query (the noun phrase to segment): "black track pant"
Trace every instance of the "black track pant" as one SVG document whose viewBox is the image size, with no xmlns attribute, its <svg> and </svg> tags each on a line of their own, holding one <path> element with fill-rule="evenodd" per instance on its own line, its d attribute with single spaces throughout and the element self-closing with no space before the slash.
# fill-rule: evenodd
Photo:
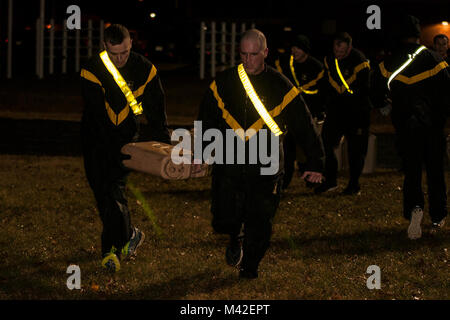
<svg viewBox="0 0 450 320">
<path fill-rule="evenodd" d="M 432 222 L 440 222 L 443 218 L 447 216 L 447 202 L 444 166 L 445 149 L 446 143 L 444 132 L 442 128 L 427 128 L 412 126 L 407 126 L 401 130 L 397 130 L 399 141 L 401 145 L 403 158 L 404 170 L 403 202 L 404 208 L 404 217 L 409 220 L 411 216 L 412 209 L 416 206 L 424 208 L 424 197 L 422 189 L 422 171 L 424 165 L 426 172 L 427 178 L 429 210 Z"/>
<path fill-rule="evenodd" d="M 243 259 L 241 266 L 245 269 L 256 271 L 269 245 L 272 232 L 272 225 L 274 216 L 280 200 L 280 179 L 254 178 L 250 180 L 243 177 L 234 178 L 223 174 L 213 174 L 212 183 L 212 200 L 211 209 L 213 217 L 212 222 L 212 227 L 216 232 L 235 236 L 239 234 L 242 224 L 244 225 Z"/>
<path fill-rule="evenodd" d="M 349 171 L 350 175 L 349 185 L 355 186 L 359 184 L 359 179 L 363 169 L 368 146 L 368 140 L 369 132 L 368 127 L 358 128 L 356 124 L 349 125 L 339 119 L 330 116 L 325 119 L 322 131 L 322 136 L 325 152 L 325 179 L 331 184 L 337 184 L 337 178 L 338 164 L 334 149 L 338 146 L 342 136 L 345 136 L 348 146 Z"/>
<path fill-rule="evenodd" d="M 284 168 L 283 189 L 286 189 L 289 185 L 293 177 L 295 171 L 296 149 L 296 143 L 295 138 L 292 134 L 288 132 L 285 137 L 283 141 L 284 161 Z"/>
<path fill-rule="evenodd" d="M 113 246 L 117 249 L 117 254 L 120 255 L 120 249 L 131 239 L 132 231 L 130 217 L 127 201 L 125 195 L 126 179 L 128 172 L 118 166 L 117 162 L 111 161 L 111 157 L 108 157 L 108 151 L 93 147 L 88 146 L 84 146 L 83 151 L 86 176 L 90 186 L 93 190 L 103 227 L 101 238 L 102 246 L 101 250 L 103 255 L 111 250 Z"/>
</svg>

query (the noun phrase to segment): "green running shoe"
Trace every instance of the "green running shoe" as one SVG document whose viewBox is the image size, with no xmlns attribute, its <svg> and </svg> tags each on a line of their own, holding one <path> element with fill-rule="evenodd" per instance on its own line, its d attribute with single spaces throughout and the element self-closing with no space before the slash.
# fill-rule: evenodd
<svg viewBox="0 0 450 320">
<path fill-rule="evenodd" d="M 118 272 L 120 269 L 120 262 L 116 254 L 115 255 L 116 249 L 113 245 L 113 247 L 109 253 L 105 254 L 101 264 L 105 269 L 111 272 Z"/>
</svg>

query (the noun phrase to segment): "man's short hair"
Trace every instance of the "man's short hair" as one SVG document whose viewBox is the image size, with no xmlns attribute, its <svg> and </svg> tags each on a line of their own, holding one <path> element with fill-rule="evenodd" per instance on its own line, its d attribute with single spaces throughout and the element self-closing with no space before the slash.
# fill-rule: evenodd
<svg viewBox="0 0 450 320">
<path fill-rule="evenodd" d="M 348 34 L 350 33 L 344 32 L 338 32 L 334 35 L 333 40 L 336 40 L 340 42 L 344 42 L 348 44 L 350 46 L 352 43 L 352 37 Z"/>
<path fill-rule="evenodd" d="M 448 37 L 444 34 L 440 34 L 436 35 L 433 39 L 433 43 L 436 44 L 438 39 L 446 39 L 448 43 L 449 40 Z"/>
<path fill-rule="evenodd" d="M 240 42 L 242 43 L 242 41 L 246 40 L 250 40 L 250 39 L 258 41 L 260 45 L 260 50 L 265 50 L 267 47 L 267 41 L 265 36 L 260 30 L 256 29 L 249 29 L 242 34 Z"/>
<path fill-rule="evenodd" d="M 105 43 L 109 42 L 113 45 L 117 45 L 122 43 L 126 38 L 130 38 L 130 34 L 127 28 L 124 26 L 120 24 L 113 24 L 104 30 L 104 39 Z"/>
</svg>

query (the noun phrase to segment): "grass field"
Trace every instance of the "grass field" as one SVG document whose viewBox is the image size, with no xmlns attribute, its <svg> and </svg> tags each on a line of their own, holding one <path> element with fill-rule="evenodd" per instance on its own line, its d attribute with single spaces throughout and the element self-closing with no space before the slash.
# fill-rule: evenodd
<svg viewBox="0 0 450 320">
<path fill-rule="evenodd" d="M 380 170 L 375 174 L 362 176 L 362 194 L 358 196 L 342 196 L 337 193 L 319 196 L 313 195 L 297 177 L 284 195 L 276 216 L 271 245 L 260 266 L 260 276 L 257 280 L 243 281 L 238 279 L 236 270 L 225 264 L 224 253 L 228 238 L 213 234 L 210 224 L 209 200 L 210 194 L 210 178 L 185 181 L 168 181 L 137 173 L 130 174 L 128 194 L 133 223 L 146 233 L 146 240 L 139 250 L 137 258 L 122 264 L 122 270 L 113 276 L 100 269 L 100 239 L 101 225 L 91 191 L 86 183 L 81 157 L 59 157 L 0 155 L 0 162 L 0 299 L 270 299 L 450 299 L 450 229 L 448 225 L 437 236 L 429 233 L 430 218 L 425 214 L 423 237 L 415 242 L 406 238 L 407 223 L 401 216 L 402 178 L 395 170 Z M 81 268 L 81 290 L 70 290 L 66 287 L 67 269 L 73 263 Z M 367 269 L 371 265 L 378 265 L 381 271 L 381 290 L 370 290 L 366 287 Z M 136 198 L 135 193 L 141 193 L 144 199 Z M 342 187 L 346 181 L 343 176 L 340 180 Z M 143 209 L 148 204 L 151 214 Z"/>
</svg>

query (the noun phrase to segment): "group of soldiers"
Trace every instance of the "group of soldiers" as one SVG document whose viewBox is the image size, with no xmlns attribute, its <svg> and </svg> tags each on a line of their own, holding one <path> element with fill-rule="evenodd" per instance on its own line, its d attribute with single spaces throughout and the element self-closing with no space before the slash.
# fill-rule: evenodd
<svg viewBox="0 0 450 320">
<path fill-rule="evenodd" d="M 268 51 L 266 38 L 260 30 L 252 29 L 245 32 L 240 39 L 241 63 L 218 74 L 209 87 L 201 103 L 197 120 L 202 121 L 203 130 L 216 129 L 225 134 L 226 129 L 254 129 L 257 133 L 250 138 L 265 144 L 258 133 L 266 129 L 279 138 L 279 169 L 274 175 L 261 175 L 261 168 L 267 165 L 260 161 L 237 164 L 214 164 L 212 170 L 211 201 L 212 227 L 216 232 L 230 235 L 230 241 L 225 251 L 226 263 L 239 269 L 240 278 L 254 279 L 258 277 L 258 267 L 270 243 L 273 219 L 280 201 L 282 189 L 288 186 L 293 174 L 297 144 L 302 151 L 301 178 L 314 187 L 317 195 L 337 188 L 337 162 L 334 149 L 344 135 L 348 142 L 350 177 L 344 194 L 352 195 L 360 193 L 359 178 L 361 174 L 367 149 L 371 110 L 373 106 L 380 108 L 392 105 L 392 121 L 399 137 L 405 175 L 404 192 L 404 217 L 409 220 L 408 235 L 412 240 L 420 237 L 424 203 L 421 182 L 422 163 L 426 165 L 431 218 L 435 229 L 442 228 L 447 213 L 444 171 L 445 121 L 450 109 L 450 78 L 448 65 L 439 54 L 419 45 L 420 29 L 416 18 L 408 16 L 398 25 L 397 48 L 377 66 L 371 66 L 363 53 L 352 47 L 352 36 L 344 32 L 335 34 L 332 53 L 321 62 L 310 55 L 311 47 L 307 37 L 300 35 L 291 42 L 291 52 L 278 58 L 273 68 L 266 63 Z M 149 124 L 148 139 L 170 144 L 166 118 L 164 95 L 156 67 L 144 57 L 131 51 L 132 42 L 127 29 L 120 25 L 111 25 L 104 33 L 105 51 L 92 58 L 81 71 L 83 94 L 85 105 L 82 123 L 83 150 L 87 179 L 94 193 L 103 226 L 102 239 L 102 266 L 111 271 L 120 270 L 120 260 L 129 258 L 143 242 L 144 233 L 132 225 L 124 191 L 129 170 L 122 165 L 123 155 L 120 151 L 124 144 L 138 140 L 141 133 L 140 118 L 145 117 Z"/>
</svg>

